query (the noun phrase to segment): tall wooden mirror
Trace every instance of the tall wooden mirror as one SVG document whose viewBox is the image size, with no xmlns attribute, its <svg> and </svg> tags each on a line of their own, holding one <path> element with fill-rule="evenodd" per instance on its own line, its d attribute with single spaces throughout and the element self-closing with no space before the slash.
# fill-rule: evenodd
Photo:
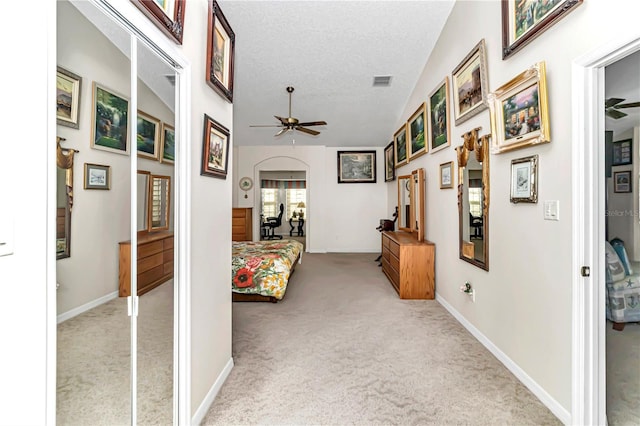
<svg viewBox="0 0 640 426">
<path fill-rule="evenodd" d="M 459 240 L 460 258 L 485 270 L 489 270 L 488 252 L 489 218 L 489 191 L 490 187 L 489 176 L 489 135 L 478 137 L 479 127 L 463 135 L 464 144 L 456 148 L 458 164 L 458 199 L 459 221 Z"/>
<path fill-rule="evenodd" d="M 425 233 L 424 218 L 425 186 L 424 169 L 420 168 L 415 170 L 409 175 L 398 176 L 398 229 L 406 232 L 415 233 L 418 241 L 423 241 Z"/>
<path fill-rule="evenodd" d="M 73 200 L 73 183 L 74 155 L 77 151 L 72 149 L 68 149 L 60 147 L 60 142 L 65 140 L 62 138 L 57 138 L 57 152 L 56 156 L 57 170 L 56 222 L 56 258 L 61 259 L 70 257 L 71 235 L 71 215 Z"/>
</svg>

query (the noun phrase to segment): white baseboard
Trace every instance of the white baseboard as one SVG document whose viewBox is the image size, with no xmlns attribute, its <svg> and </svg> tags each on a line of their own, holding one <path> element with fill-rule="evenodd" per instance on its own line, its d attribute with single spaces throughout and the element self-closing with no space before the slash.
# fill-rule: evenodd
<svg viewBox="0 0 640 426">
<path fill-rule="evenodd" d="M 341 248 L 335 249 L 329 248 L 328 250 L 327 248 L 327 253 L 376 253 L 380 254 L 380 248 L 374 248 L 376 249 L 368 248 Z"/>
<path fill-rule="evenodd" d="M 535 395 L 563 424 L 571 424 L 571 414 L 539 385 L 523 370 L 473 325 L 451 305 L 438 294 L 436 292 L 436 300 L 446 309 L 481 343 Z"/>
<path fill-rule="evenodd" d="M 204 399 L 192 417 L 192 425 L 197 426 L 201 424 L 205 417 L 220 389 L 226 380 L 234 365 L 233 358 L 230 358 Z"/>
<path fill-rule="evenodd" d="M 118 291 L 114 292 L 106 295 L 87 303 L 76 308 L 70 310 L 57 316 L 57 323 L 59 324 L 62 322 L 78 315 L 96 307 L 118 297 Z"/>
</svg>

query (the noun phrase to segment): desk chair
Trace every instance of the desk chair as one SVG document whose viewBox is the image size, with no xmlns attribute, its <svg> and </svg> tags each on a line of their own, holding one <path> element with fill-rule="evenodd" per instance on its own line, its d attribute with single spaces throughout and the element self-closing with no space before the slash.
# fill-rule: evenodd
<svg viewBox="0 0 640 426">
<path fill-rule="evenodd" d="M 284 210 L 284 206 L 281 202 L 279 210 L 279 213 L 277 217 L 267 217 L 262 225 L 266 232 L 265 233 L 264 239 L 268 240 L 277 239 L 282 239 L 282 235 L 275 235 L 275 229 L 281 226 L 282 222 L 282 218 Z"/>
</svg>

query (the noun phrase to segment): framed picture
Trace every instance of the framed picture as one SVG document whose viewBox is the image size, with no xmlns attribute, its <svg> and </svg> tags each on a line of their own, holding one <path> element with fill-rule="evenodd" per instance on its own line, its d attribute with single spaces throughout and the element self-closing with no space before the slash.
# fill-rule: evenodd
<svg viewBox="0 0 640 426">
<path fill-rule="evenodd" d="M 232 102 L 233 94 L 234 60 L 235 40 L 235 35 L 221 10 L 219 5 L 216 0 L 209 0 L 207 43 L 206 68 L 207 82 L 211 87 L 230 102 Z"/>
<path fill-rule="evenodd" d="M 483 38 L 467 55 L 452 72 L 453 98 L 453 107 L 455 124 L 458 125 L 475 115 L 488 108 L 487 96 L 488 92 L 487 64 L 485 45 L 485 41 Z"/>
<path fill-rule="evenodd" d="M 387 182 L 395 180 L 395 161 L 394 142 L 392 141 L 384 148 L 385 166 L 385 182 Z"/>
<path fill-rule="evenodd" d="M 163 163 L 174 164 L 175 158 L 175 131 L 174 127 L 169 125 L 165 123 L 162 123 L 161 151 L 160 160 Z"/>
<path fill-rule="evenodd" d="M 211 176 L 217 178 L 226 179 L 228 168 L 228 160 L 229 138 L 230 134 L 229 130 L 213 119 L 205 114 L 204 119 L 203 144 L 203 150 L 201 170 L 201 175 Z"/>
<path fill-rule="evenodd" d="M 181 45 L 182 43 L 184 28 L 184 20 L 186 0 L 131 0 L 134 4 L 139 9 L 162 31 Z"/>
<path fill-rule="evenodd" d="M 338 165 L 338 183 L 376 183 L 376 151 L 338 151 L 337 155 Z"/>
<path fill-rule="evenodd" d="M 137 152 L 139 157 L 147 158 L 155 160 L 159 160 L 160 144 L 160 138 L 161 124 L 160 120 L 143 112 L 143 111 L 138 110 L 137 119 Z"/>
<path fill-rule="evenodd" d="M 632 139 L 627 139 L 619 141 L 614 141 L 612 145 L 613 147 L 612 165 L 614 166 L 632 164 Z"/>
<path fill-rule="evenodd" d="M 129 153 L 128 134 L 129 100 L 125 97 L 111 90 L 106 88 L 93 81 L 93 102 L 92 117 L 91 148 L 113 152 L 126 155 Z"/>
<path fill-rule="evenodd" d="M 84 163 L 84 189 L 97 189 L 110 190 L 110 166 L 101 165 L 88 163 Z"/>
<path fill-rule="evenodd" d="M 511 160 L 511 192 L 510 199 L 511 203 L 537 203 L 538 159 L 538 154 L 532 156 Z"/>
<path fill-rule="evenodd" d="M 448 77 L 445 78 L 432 93 L 428 97 L 429 134 L 429 142 L 431 153 L 433 153 L 450 146 L 449 117 L 448 111 L 449 99 L 449 88 Z"/>
<path fill-rule="evenodd" d="M 454 184 L 453 179 L 454 179 L 453 172 L 453 162 L 451 161 L 441 164 L 440 165 L 440 189 L 453 188 Z"/>
<path fill-rule="evenodd" d="M 409 142 L 407 144 L 409 148 L 408 159 L 410 161 L 426 153 L 428 150 L 425 137 L 426 125 L 426 104 L 422 103 L 409 119 L 407 123 L 408 137 Z"/>
<path fill-rule="evenodd" d="M 395 168 L 408 163 L 407 136 L 407 126 L 405 122 L 400 129 L 398 129 L 394 135 Z"/>
<path fill-rule="evenodd" d="M 57 124 L 77 129 L 79 128 L 79 114 L 80 100 L 82 81 L 81 77 L 59 66 L 57 67 L 56 88 L 56 110 Z"/>
<path fill-rule="evenodd" d="M 550 142 L 550 129 L 548 113 L 547 90 L 545 71 L 545 62 L 538 62 L 523 72 L 488 96 L 491 111 L 492 145 L 492 153 L 499 153 L 542 143 Z"/>
<path fill-rule="evenodd" d="M 622 171 L 618 172 L 614 172 L 613 179 L 614 177 L 614 193 L 628 193 L 632 192 L 631 183 L 631 171 Z"/>
<path fill-rule="evenodd" d="M 502 0 L 502 59 L 506 59 L 515 53 L 581 4 L 584 0 Z"/>
</svg>

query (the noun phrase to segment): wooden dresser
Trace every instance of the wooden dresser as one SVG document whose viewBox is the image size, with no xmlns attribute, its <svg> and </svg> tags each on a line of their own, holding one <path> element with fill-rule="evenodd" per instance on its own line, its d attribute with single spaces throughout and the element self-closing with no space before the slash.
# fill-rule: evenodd
<svg viewBox="0 0 640 426">
<path fill-rule="evenodd" d="M 137 277 L 138 295 L 142 295 L 172 278 L 174 273 L 174 237 L 172 231 L 145 232 L 138 232 L 138 246 Z M 119 242 L 119 297 L 131 296 L 131 241 Z"/>
<path fill-rule="evenodd" d="M 418 242 L 414 233 L 385 231 L 382 235 L 382 269 L 399 295 L 401 299 L 434 299 L 435 295 L 435 245 L 428 241 Z"/>
<path fill-rule="evenodd" d="M 232 208 L 232 241 L 253 241 L 252 232 L 252 208 Z"/>
</svg>

